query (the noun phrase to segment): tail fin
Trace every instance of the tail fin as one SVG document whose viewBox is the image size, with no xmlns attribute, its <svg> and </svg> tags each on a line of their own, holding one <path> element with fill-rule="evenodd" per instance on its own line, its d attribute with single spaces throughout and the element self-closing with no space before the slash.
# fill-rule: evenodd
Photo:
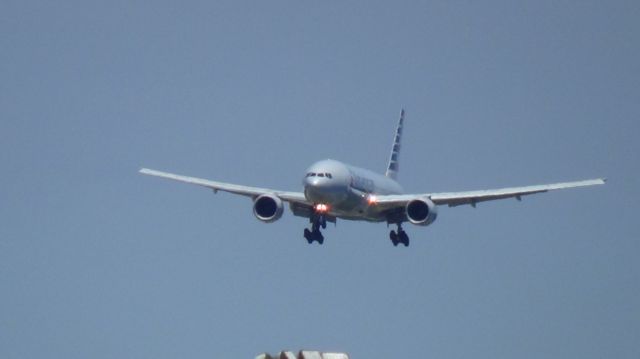
<svg viewBox="0 0 640 359">
<path fill-rule="evenodd" d="M 397 175 L 399 170 L 399 157 L 403 124 L 405 112 L 402 108 L 401 112 L 395 135 L 391 153 L 389 160 L 387 169 L 385 175 L 386 176 L 392 179 L 397 179 Z"/>
</svg>

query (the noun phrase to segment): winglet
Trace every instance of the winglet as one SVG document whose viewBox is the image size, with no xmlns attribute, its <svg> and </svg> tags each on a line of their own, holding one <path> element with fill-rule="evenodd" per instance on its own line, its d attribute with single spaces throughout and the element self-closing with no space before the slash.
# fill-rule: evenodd
<svg viewBox="0 0 640 359">
<path fill-rule="evenodd" d="M 394 140 L 387 168 L 385 175 L 386 176 L 395 180 L 397 177 L 399 169 L 399 156 L 400 150 L 403 125 L 405 113 L 405 109 L 402 109 L 394 138 Z"/>
</svg>

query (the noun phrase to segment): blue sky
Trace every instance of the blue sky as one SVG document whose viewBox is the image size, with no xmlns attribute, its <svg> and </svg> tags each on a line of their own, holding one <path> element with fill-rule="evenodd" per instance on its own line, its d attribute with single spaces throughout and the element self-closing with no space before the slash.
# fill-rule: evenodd
<svg viewBox="0 0 640 359">
<path fill-rule="evenodd" d="M 308 349 L 348 351 L 354 359 L 399 357 L 472 358 L 637 358 L 640 354 L 640 231 L 637 224 L 640 93 L 640 6 L 637 1 L 425 2 L 198 1 L 186 2 L 3 1 L 0 12 L 0 358 L 250 358 L 263 351 Z M 441 208 L 438 220 L 428 228 L 406 227 L 413 243 L 408 249 L 392 247 L 385 224 L 341 222 L 325 231 L 325 245 L 308 245 L 301 235 L 306 222 L 287 213 L 280 221 L 266 226 L 252 217 L 250 200 L 138 175 L 141 166 L 250 185 L 299 191 L 305 168 L 317 159 L 332 158 L 383 172 L 400 108 L 408 109 L 399 178 L 408 192 L 468 190 L 543 183 L 605 176 L 611 179 L 605 187 L 573 190 L 469 207 Z"/>
</svg>

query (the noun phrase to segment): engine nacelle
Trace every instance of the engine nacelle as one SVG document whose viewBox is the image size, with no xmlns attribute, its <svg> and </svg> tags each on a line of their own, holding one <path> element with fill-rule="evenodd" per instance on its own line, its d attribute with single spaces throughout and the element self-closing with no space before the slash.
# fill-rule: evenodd
<svg viewBox="0 0 640 359">
<path fill-rule="evenodd" d="M 434 222 L 437 217 L 437 209 L 435 204 L 428 198 L 422 198 L 409 201 L 406 206 L 405 211 L 406 216 L 409 222 L 416 225 L 426 226 Z"/>
<path fill-rule="evenodd" d="M 254 202 L 253 208 L 253 212 L 256 217 L 257 218 L 262 221 L 268 223 L 274 222 L 282 217 L 284 208 L 282 200 L 278 197 L 273 195 L 264 194 L 256 198 Z"/>
</svg>

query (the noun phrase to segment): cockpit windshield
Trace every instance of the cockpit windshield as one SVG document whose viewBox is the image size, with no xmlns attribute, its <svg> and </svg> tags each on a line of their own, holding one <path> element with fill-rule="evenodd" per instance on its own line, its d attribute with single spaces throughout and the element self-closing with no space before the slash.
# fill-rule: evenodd
<svg viewBox="0 0 640 359">
<path fill-rule="evenodd" d="M 320 173 L 308 172 L 305 177 L 326 177 L 331 179 L 332 178 L 332 174 L 330 173 Z"/>
</svg>

